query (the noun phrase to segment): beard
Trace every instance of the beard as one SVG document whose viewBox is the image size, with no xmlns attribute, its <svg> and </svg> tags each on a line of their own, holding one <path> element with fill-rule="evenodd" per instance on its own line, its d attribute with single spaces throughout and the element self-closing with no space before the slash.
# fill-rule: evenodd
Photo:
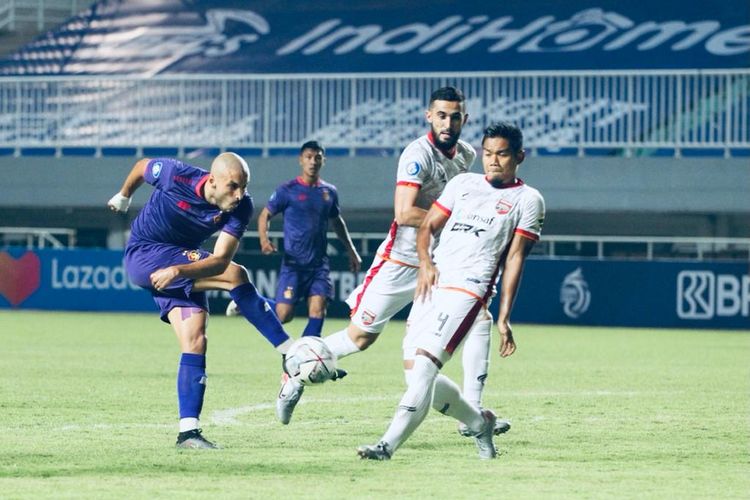
<svg viewBox="0 0 750 500">
<path fill-rule="evenodd" d="M 434 140 L 435 145 L 442 151 L 448 151 L 454 147 L 459 139 L 460 133 L 452 135 L 450 139 L 446 141 L 441 140 L 440 135 L 438 130 L 431 126 L 432 136 Z"/>
</svg>

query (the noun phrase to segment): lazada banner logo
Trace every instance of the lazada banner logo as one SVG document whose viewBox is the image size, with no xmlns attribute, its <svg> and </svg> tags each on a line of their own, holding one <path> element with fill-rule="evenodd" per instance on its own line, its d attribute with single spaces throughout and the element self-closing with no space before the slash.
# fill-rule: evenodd
<svg viewBox="0 0 750 500">
<path fill-rule="evenodd" d="M 750 317 L 750 276 L 746 275 L 739 276 L 732 274 L 720 274 L 707 270 L 687 270 L 680 272 L 677 276 L 676 291 L 676 311 L 679 318 L 693 320 L 710 320 L 716 317 L 734 317 L 739 316 Z"/>
<path fill-rule="evenodd" d="M 36 291 L 40 285 L 40 273 L 41 266 L 39 257 L 34 252 L 27 252 L 17 259 L 14 258 L 6 252 L 0 252 L 0 296 L 4 297 L 13 307 L 17 307 Z"/>
</svg>

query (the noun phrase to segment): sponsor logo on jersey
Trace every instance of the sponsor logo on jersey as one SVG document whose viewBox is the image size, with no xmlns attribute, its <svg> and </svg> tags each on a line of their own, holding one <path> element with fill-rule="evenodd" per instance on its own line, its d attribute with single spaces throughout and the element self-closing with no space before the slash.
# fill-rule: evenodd
<svg viewBox="0 0 750 500">
<path fill-rule="evenodd" d="M 189 261 L 193 262 L 197 261 L 201 259 L 201 255 L 200 251 L 196 250 L 187 250 L 182 253 L 184 254 Z"/>
<path fill-rule="evenodd" d="M 411 176 L 415 176 L 419 173 L 421 169 L 420 165 L 416 162 L 411 162 L 413 163 L 408 164 L 406 168 L 406 173 Z"/>
<path fill-rule="evenodd" d="M 509 213 L 513 206 L 510 202 L 501 199 L 496 203 L 495 208 L 496 212 L 501 215 L 505 215 L 505 214 Z"/>
<path fill-rule="evenodd" d="M 577 269 L 565 276 L 560 289 L 560 300 L 563 306 L 563 313 L 574 320 L 584 314 L 588 309 L 590 305 L 591 295 L 588 285 L 582 273 L 582 269 L 579 266 Z"/>
<path fill-rule="evenodd" d="M 364 310 L 361 315 L 361 320 L 363 325 L 368 326 L 374 323 L 376 316 L 374 313 L 368 310 Z"/>
<path fill-rule="evenodd" d="M 458 232 L 471 233 L 478 237 L 479 237 L 481 232 L 485 232 L 487 230 L 483 228 L 479 228 L 469 224 L 459 222 L 455 222 L 453 226 L 451 227 L 450 232 Z"/>
<path fill-rule="evenodd" d="M 152 176 L 156 179 L 158 179 L 161 173 L 163 165 L 162 162 L 158 162 L 153 163 L 152 166 Z"/>
</svg>

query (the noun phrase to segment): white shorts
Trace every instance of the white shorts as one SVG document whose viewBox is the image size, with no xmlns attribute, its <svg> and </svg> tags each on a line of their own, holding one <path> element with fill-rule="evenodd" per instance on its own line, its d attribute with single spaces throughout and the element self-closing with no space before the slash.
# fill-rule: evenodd
<svg viewBox="0 0 750 500">
<path fill-rule="evenodd" d="M 412 308 L 407 325 L 407 333 L 403 341 L 404 359 L 413 359 L 417 349 L 422 349 L 428 352 L 444 364 L 448 361 L 464 339 L 474 329 L 484 329 L 491 328 L 492 318 L 483 303 L 476 297 L 463 292 L 452 289 L 443 289 L 439 288 L 432 291 L 432 299 L 428 301 L 416 301 Z"/>
<path fill-rule="evenodd" d="M 413 301 L 417 278 L 417 268 L 399 264 L 376 257 L 366 275 L 364 282 L 354 290 L 346 301 L 351 308 L 351 323 L 368 333 L 380 333 L 391 318 L 402 309 Z"/>
</svg>

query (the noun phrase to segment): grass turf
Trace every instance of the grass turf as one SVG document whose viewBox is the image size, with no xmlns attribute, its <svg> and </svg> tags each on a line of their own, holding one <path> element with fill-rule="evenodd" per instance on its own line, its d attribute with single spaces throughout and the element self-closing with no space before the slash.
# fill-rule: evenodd
<svg viewBox="0 0 750 500">
<path fill-rule="evenodd" d="M 403 391 L 400 350 L 403 323 L 393 322 L 369 351 L 340 361 L 351 374 L 345 380 L 308 388 L 289 426 L 281 426 L 273 417 L 281 359 L 255 331 L 239 318 L 212 317 L 209 326 L 208 388 L 202 419 L 204 434 L 224 447 L 218 451 L 175 450 L 176 412 L 175 376 L 179 352 L 171 330 L 154 315 L 1 311 L 0 316 L 2 359 L 0 374 L 0 498 L 363 498 L 480 498 L 746 498 L 750 488 L 750 331 L 660 330 L 515 325 L 518 353 L 502 361 L 496 353 L 496 333 L 484 404 L 514 422 L 511 432 L 496 439 L 502 455 L 496 461 L 479 461 L 472 440 L 458 436 L 454 421 L 433 411 L 389 463 L 357 460 L 355 446 L 376 442 L 388 424 Z M 444 371 L 461 384 L 459 356 Z M 325 333 L 344 327 L 343 320 L 326 320 Z M 297 319 L 289 329 L 298 334 L 305 322 Z"/>
</svg>

